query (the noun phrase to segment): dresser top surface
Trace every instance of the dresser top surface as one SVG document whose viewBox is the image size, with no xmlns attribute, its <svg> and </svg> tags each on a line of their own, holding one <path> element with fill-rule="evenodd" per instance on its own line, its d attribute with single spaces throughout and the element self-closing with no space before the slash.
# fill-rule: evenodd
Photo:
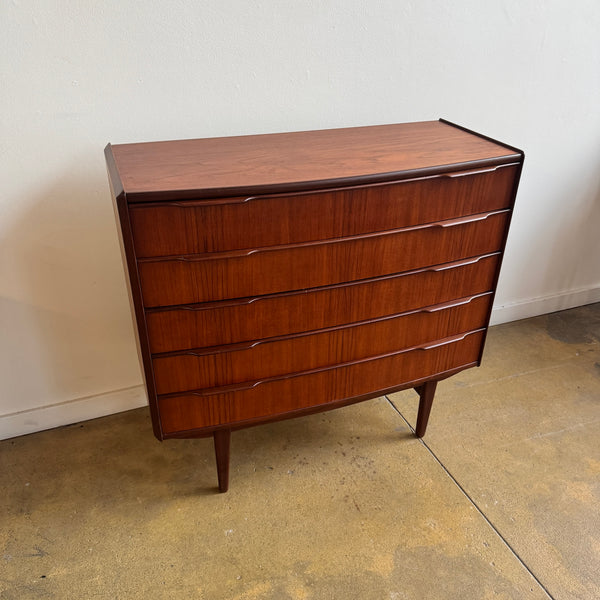
<svg viewBox="0 0 600 600">
<path fill-rule="evenodd" d="M 284 133 L 113 145 L 107 145 L 106 153 L 112 180 L 118 196 L 122 189 L 129 201 L 230 196 L 244 194 L 269 193 L 385 181 L 460 169 L 465 169 L 520 160 L 521 155 L 517 150 L 442 121 L 424 122 Z"/>
</svg>

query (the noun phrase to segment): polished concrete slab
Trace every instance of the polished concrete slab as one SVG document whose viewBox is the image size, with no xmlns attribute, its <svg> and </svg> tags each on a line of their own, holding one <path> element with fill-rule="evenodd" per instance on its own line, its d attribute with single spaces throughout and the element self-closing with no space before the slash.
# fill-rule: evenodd
<svg viewBox="0 0 600 600">
<path fill-rule="evenodd" d="M 556 599 L 600 599 L 600 305 L 596 304 L 497 327 L 490 330 L 482 367 L 440 383 L 425 442 L 524 562 Z M 414 423 L 416 411 L 411 397 L 404 392 L 390 397 L 409 422 Z"/>
<path fill-rule="evenodd" d="M 414 423 L 417 395 L 410 391 L 335 411 L 237 432 L 232 435 L 231 488 L 227 494 L 217 494 L 212 440 L 185 440 L 160 443 L 153 439 L 146 409 L 0 442 L 0 599 L 7 600 L 33 598 L 86 598 L 317 599 L 556 599 L 600 597 L 597 575 L 600 553 L 600 458 L 597 440 L 600 426 L 599 305 L 490 329 L 484 365 L 440 384 L 426 438 L 415 440 L 406 421 Z"/>
</svg>

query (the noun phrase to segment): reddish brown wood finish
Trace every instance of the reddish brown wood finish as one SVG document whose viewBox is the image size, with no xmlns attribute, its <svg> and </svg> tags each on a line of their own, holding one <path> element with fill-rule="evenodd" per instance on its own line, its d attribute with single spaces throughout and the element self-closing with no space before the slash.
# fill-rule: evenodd
<svg viewBox="0 0 600 600">
<path fill-rule="evenodd" d="M 159 406 L 164 432 L 170 432 L 226 424 L 258 416 L 266 417 L 300 408 L 325 404 L 332 401 L 386 389 L 401 381 L 412 381 L 443 371 L 472 363 L 477 360 L 483 333 L 475 332 L 459 340 L 442 340 L 443 345 L 434 346 L 430 349 L 422 348 L 309 374 L 266 381 L 252 387 L 235 391 L 207 395 L 183 394 L 177 396 L 159 397 Z"/>
<path fill-rule="evenodd" d="M 134 204 L 130 210 L 130 219 L 138 258 L 216 252 L 344 237 L 407 227 L 509 208 L 512 200 L 512 187 L 518 165 L 505 165 L 481 170 L 457 172 L 391 184 L 382 184 L 308 193 L 152 204 Z"/>
<path fill-rule="evenodd" d="M 424 436 L 427 426 L 431 410 L 437 384 L 436 380 L 425 382 L 422 386 L 415 388 L 420 397 L 417 420 L 415 431 L 417 437 L 421 438 Z"/>
<path fill-rule="evenodd" d="M 135 330 L 136 345 L 148 397 L 154 435 L 159 439 L 163 440 L 163 433 L 161 428 L 157 405 L 152 364 L 138 274 L 135 254 L 129 221 L 129 213 L 121 182 L 112 155 L 107 147 L 105 152 L 111 192 L 115 217 L 120 226 L 118 230 L 118 236 L 123 265 L 126 272 L 126 284 L 132 317 L 136 325 Z"/>
<path fill-rule="evenodd" d="M 157 394 L 164 394 L 220 386 L 310 370 L 386 353 L 485 327 L 491 300 L 491 292 L 481 296 L 461 299 L 444 305 L 438 305 L 407 314 L 393 316 L 318 332 L 309 332 L 281 338 L 274 338 L 212 349 L 198 349 L 196 354 L 190 352 L 154 358 L 154 369 Z"/>
<path fill-rule="evenodd" d="M 431 225 L 304 245 L 258 249 L 248 254 L 232 253 L 206 254 L 170 260 L 148 259 L 137 263 L 145 307 L 162 306 L 236 298 L 309 288 L 347 281 L 358 280 L 485 254 L 499 250 L 503 243 L 509 211 L 470 216 L 463 220 L 439 222 Z"/>
<path fill-rule="evenodd" d="M 323 405 L 310 406 L 292 410 L 268 417 L 253 417 L 235 422 L 228 427 L 231 431 L 235 431 L 263 424 L 276 422 L 333 410 L 401 391 L 406 389 L 415 388 L 430 380 L 429 376 L 420 380 L 400 383 L 386 389 L 329 402 Z M 164 434 L 163 439 L 201 438 L 212 436 L 215 431 L 222 430 L 223 426 L 217 425 L 193 430 L 178 431 Z M 436 374 L 435 381 L 439 382 L 456 374 L 466 369 L 478 366 L 477 360 L 468 364 Z"/>
<path fill-rule="evenodd" d="M 146 313 L 150 344 L 153 353 L 159 353 L 242 342 L 314 330 L 382 317 L 490 291 L 493 287 L 499 263 L 499 254 L 493 254 L 482 257 L 403 274 L 347 284 L 278 295 L 257 297 L 238 301 L 193 305 L 184 307 L 151 310 Z"/>
<path fill-rule="evenodd" d="M 230 445 L 231 431 L 230 429 L 221 429 L 213 433 L 214 444 L 217 466 L 219 491 L 223 493 L 227 491 L 229 486 Z"/>
<path fill-rule="evenodd" d="M 122 241 L 155 435 L 159 438 L 214 436 L 220 492 L 228 489 L 231 430 L 337 407 L 414 386 L 420 396 L 416 435 L 424 435 L 437 381 L 479 363 L 523 159 L 519 150 L 442 121 L 337 130 L 109 146 L 105 152 Z"/>
<path fill-rule="evenodd" d="M 111 146 L 125 193 L 131 202 L 165 199 L 235 196 L 244 193 L 254 194 L 331 187 L 405 179 L 416 175 L 422 176 L 466 168 L 476 168 L 521 161 L 521 154 L 513 149 L 439 121 L 235 137 L 185 140 Z"/>
</svg>

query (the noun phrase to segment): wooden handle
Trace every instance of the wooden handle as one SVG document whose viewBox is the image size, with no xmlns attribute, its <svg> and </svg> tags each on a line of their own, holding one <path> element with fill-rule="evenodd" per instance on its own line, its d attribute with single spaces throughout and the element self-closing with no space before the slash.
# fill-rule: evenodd
<svg viewBox="0 0 600 600">
<path fill-rule="evenodd" d="M 435 227 L 448 228 L 483 221 L 491 217 L 509 212 L 508 208 L 503 210 L 501 210 L 482 214 L 470 215 L 466 217 L 442 221 L 433 224 L 430 226 Z"/>
<path fill-rule="evenodd" d="M 481 294 L 467 298 L 463 298 L 458 300 L 449 302 L 442 304 L 436 305 L 422 309 L 420 312 L 432 313 L 468 304 L 476 298 L 483 296 L 485 294 Z"/>
<path fill-rule="evenodd" d="M 458 268 L 469 265 L 474 264 L 478 262 L 489 255 L 480 256 L 469 260 L 446 264 L 429 268 L 428 271 L 433 272 L 438 272 Z"/>
<path fill-rule="evenodd" d="M 488 173 L 496 171 L 500 167 L 494 167 L 492 168 L 487 168 L 451 173 L 444 175 L 445 177 L 452 178 L 457 178 L 481 174 Z"/>
<path fill-rule="evenodd" d="M 472 332 L 467 332 L 467 333 L 457 336 L 450 338 L 445 339 L 430 345 L 420 347 L 419 349 L 425 351 L 434 349 L 442 346 L 449 345 L 463 340 Z"/>
</svg>

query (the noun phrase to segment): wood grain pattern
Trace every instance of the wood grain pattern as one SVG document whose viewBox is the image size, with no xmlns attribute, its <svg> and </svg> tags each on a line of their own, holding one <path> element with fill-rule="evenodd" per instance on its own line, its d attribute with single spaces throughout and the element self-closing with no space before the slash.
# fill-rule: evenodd
<svg viewBox="0 0 600 600">
<path fill-rule="evenodd" d="M 431 342 L 484 327 L 491 307 L 491 292 L 481 296 L 461 299 L 444 305 L 438 305 L 417 311 L 329 330 L 266 340 L 253 341 L 245 345 L 224 346 L 167 356 L 155 357 L 153 361 L 157 393 L 162 394 L 222 386 L 315 369 L 392 352 L 424 343 Z"/>
<path fill-rule="evenodd" d="M 419 380 L 410 381 L 382 390 L 377 390 L 365 394 L 328 402 L 324 404 L 299 408 L 267 417 L 256 417 L 237 421 L 227 426 L 228 430 L 235 431 L 259 425 L 281 421 L 337 409 L 397 392 L 403 390 L 411 388 L 415 389 L 430 380 L 426 377 Z M 215 425 L 192 430 L 184 430 L 165 433 L 163 439 L 175 439 L 200 438 L 212 436 L 215 431 L 224 430 L 224 425 Z M 478 361 L 459 366 L 459 367 L 435 374 L 435 381 L 439 382 L 456 374 L 466 369 L 478 366 Z"/>
<path fill-rule="evenodd" d="M 149 401 L 149 406 L 152 419 L 153 431 L 158 440 L 163 438 L 157 404 L 150 350 L 141 295 L 131 232 L 129 225 L 127 206 L 122 192 L 117 193 L 120 187 L 120 183 L 117 176 L 114 172 L 114 166 L 110 160 L 107 166 L 112 177 L 110 179 L 114 213 L 121 226 L 118 231 L 118 236 L 121 253 L 126 276 L 126 285 L 132 317 L 136 325 L 134 336 L 139 360 Z"/>
<path fill-rule="evenodd" d="M 159 397 L 159 409 L 165 433 L 231 423 L 251 418 L 272 416 L 305 407 L 318 405 L 391 387 L 430 376 L 434 379 L 436 373 L 470 364 L 477 360 L 483 333 L 479 331 L 469 334 L 458 340 L 445 340 L 446 344 L 436 346 L 430 349 L 422 348 L 364 362 L 305 375 L 276 380 L 237 392 L 202 396 L 190 394 L 163 398 Z"/>
<path fill-rule="evenodd" d="M 450 173 L 426 178 L 393 183 L 294 194 L 152 204 L 133 204 L 130 209 L 130 220 L 138 258 L 215 252 L 343 237 L 406 227 L 508 208 L 511 204 L 513 183 L 517 166 L 507 165 L 482 170 Z"/>
<path fill-rule="evenodd" d="M 128 201 L 135 202 L 166 198 L 170 199 L 232 196 L 244 194 L 266 193 L 387 181 L 420 173 L 424 175 L 461 168 L 472 168 L 518 161 L 521 155 L 513 149 L 472 134 L 446 123 L 431 121 L 425 122 L 288 133 L 117 145 L 110 146 Z"/>
<path fill-rule="evenodd" d="M 321 329 L 395 314 L 486 292 L 493 289 L 500 257 L 497 253 L 473 260 L 459 261 L 431 269 L 418 270 L 403 274 L 346 284 L 277 295 L 258 297 L 236 302 L 221 302 L 147 311 L 146 320 L 152 353 L 169 352 L 209 346 L 215 346 Z"/>
<path fill-rule="evenodd" d="M 185 259 L 138 261 L 138 268 L 145 307 L 163 306 L 269 294 L 287 290 L 296 290 L 374 277 L 481 255 L 499 250 L 503 245 L 509 211 L 467 217 L 475 220 L 456 223 L 450 221 L 365 236 L 302 245 L 265 248 L 248 254 L 218 253 L 193 256 Z"/>
<path fill-rule="evenodd" d="M 231 430 L 344 405 L 413 386 L 421 396 L 416 434 L 424 435 L 437 381 L 480 362 L 523 159 L 522 151 L 441 120 L 427 122 L 292 133 L 106 146 L 105 152 L 113 197 L 116 203 L 155 434 L 159 439 L 214 435 L 220 491 L 228 490 Z"/>
</svg>

